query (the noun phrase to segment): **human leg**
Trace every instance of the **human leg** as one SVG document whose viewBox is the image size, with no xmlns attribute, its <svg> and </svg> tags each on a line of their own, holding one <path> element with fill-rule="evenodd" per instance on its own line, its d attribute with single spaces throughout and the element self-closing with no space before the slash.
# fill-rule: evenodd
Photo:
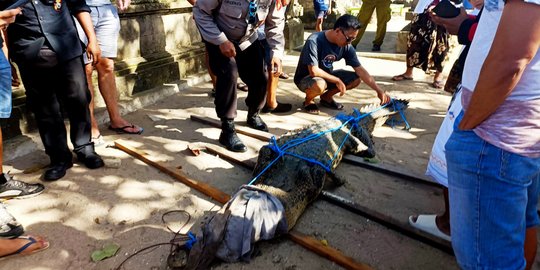
<svg viewBox="0 0 540 270">
<path fill-rule="evenodd" d="M 44 174 L 45 180 L 56 180 L 64 176 L 67 169 L 72 166 L 72 155 L 67 145 L 67 135 L 56 91 L 60 83 L 56 80 L 57 68 L 56 54 L 52 50 L 43 48 L 40 52 L 38 61 L 31 63 L 17 63 L 19 67 L 23 83 L 26 91 L 27 105 L 34 114 L 41 139 L 45 147 L 45 151 L 49 157 L 51 162 L 50 167 Z"/>
<path fill-rule="evenodd" d="M 317 14 L 317 18 L 315 24 L 315 29 L 317 32 L 321 32 L 323 29 L 322 25 L 324 20 L 324 15 L 320 16 L 318 15 L 322 12 L 320 11 L 315 10 L 316 14 Z"/>
<path fill-rule="evenodd" d="M 242 51 L 237 53 L 236 57 L 238 70 L 239 75 L 249 88 L 247 97 L 245 101 L 248 108 L 247 123 L 250 127 L 260 130 L 267 131 L 267 126 L 260 117 L 259 113 L 266 103 L 267 86 L 268 78 L 267 67 L 264 60 L 264 50 L 260 41 L 255 41 L 252 45 Z"/>
<path fill-rule="evenodd" d="M 371 19 L 371 18 L 376 6 L 376 0 L 367 0 L 362 3 L 362 4 L 361 8 L 357 16 L 358 21 L 361 23 L 361 27 L 358 32 L 357 36 L 351 43 L 355 48 L 361 40 L 364 33 Z"/>
<path fill-rule="evenodd" d="M 95 66 L 98 76 L 98 84 L 100 92 L 106 105 L 110 120 L 110 128 L 121 133 L 136 134 L 142 133 L 143 129 L 134 125 L 122 118 L 118 105 L 118 93 L 115 80 L 114 59 L 117 55 L 117 44 L 120 28 L 120 20 L 115 6 L 109 4 L 106 5 L 94 7 L 95 10 L 91 14 L 97 39 L 102 53 L 101 61 Z M 92 136 L 96 138 L 99 134 L 99 130 L 97 130 L 97 124 L 94 119 L 92 123 Z M 89 87 L 91 84 L 91 77 L 88 77 Z M 93 107 L 93 98 L 91 107 Z"/>
<path fill-rule="evenodd" d="M 208 53 L 210 67 L 216 78 L 214 103 L 216 107 L 217 116 L 221 119 L 221 133 L 218 141 L 228 149 L 228 150 L 236 152 L 245 152 L 247 149 L 235 132 L 234 119 L 237 114 L 237 103 L 236 82 L 238 78 L 238 71 L 235 58 L 229 58 L 224 56 L 221 52 L 218 46 L 205 42 L 206 49 Z"/>
<path fill-rule="evenodd" d="M 47 249 L 49 247 L 49 243 L 44 238 L 37 236 L 30 236 L 26 237 L 21 237 L 10 239 L 0 239 L 0 258 L 18 254 L 23 255 L 28 255 L 40 251 Z"/>
<path fill-rule="evenodd" d="M 273 72 L 271 65 L 271 48 L 266 40 L 261 40 L 260 42 L 264 49 L 264 63 L 266 66 L 266 70 L 268 79 L 267 88 L 266 99 L 266 103 L 262 110 L 263 113 L 267 113 L 271 112 L 278 113 L 282 113 L 290 111 L 292 108 L 292 104 L 280 103 L 277 100 L 277 90 L 279 79 L 281 75 Z"/>
<path fill-rule="evenodd" d="M 377 45 L 380 51 L 380 47 L 383 43 L 386 32 L 387 24 L 391 17 L 391 11 L 390 7 L 391 1 L 389 0 L 378 0 L 376 3 L 377 28 L 375 38 L 373 42 L 374 49 Z"/>
<path fill-rule="evenodd" d="M 538 194 L 538 175 L 540 171 L 540 159 L 527 158 L 507 152 L 488 143 L 480 138 L 472 131 L 465 131 L 455 130 L 446 145 L 446 154 L 448 169 L 450 204 L 450 217 L 452 240 L 454 249 L 458 262 L 463 269 L 523 269 L 526 265 L 524 249 L 526 229 L 538 225 L 537 215 L 529 220 L 527 212 L 528 206 L 532 201 L 536 202 Z M 534 194 L 533 198 L 527 194 Z"/>
<path fill-rule="evenodd" d="M 103 57 L 96 67 L 98 74 L 98 83 L 100 92 L 105 102 L 110 120 L 110 127 L 113 129 L 121 129 L 123 133 L 134 134 L 142 134 L 143 129 L 130 123 L 121 116 L 118 106 L 117 95 L 118 95 L 115 78 L 114 67 L 114 60 L 109 58 Z"/>
<path fill-rule="evenodd" d="M 321 104 L 327 107 L 339 110 L 343 109 L 343 105 L 337 102 L 332 97 L 340 92 L 335 84 L 331 83 L 327 83 L 327 90 L 321 96 Z M 331 73 L 340 79 L 345 85 L 347 90 L 353 89 L 359 85 L 361 81 L 357 74 L 351 71 L 341 70 L 337 70 Z"/>
<path fill-rule="evenodd" d="M 433 87 L 440 88 L 444 87 L 442 70 L 444 69 L 444 63 L 448 53 L 449 49 L 449 35 L 444 27 L 440 26 L 436 26 L 436 34 L 434 42 L 435 42 L 435 46 L 432 51 L 431 56 L 433 64 L 433 68 L 435 69 L 435 73 L 433 83 Z"/>
<path fill-rule="evenodd" d="M 56 92 L 59 98 L 64 101 L 64 107 L 68 115 L 70 123 L 70 138 L 76 154 L 79 161 L 83 162 L 85 166 L 91 169 L 99 168 L 104 166 L 104 162 L 94 149 L 94 145 L 91 141 L 91 131 L 89 107 L 90 93 L 86 79 L 86 75 L 83 62 L 81 57 L 77 57 L 60 64 L 59 65 L 59 71 L 56 75 L 56 80 L 60 82 L 60 86 Z"/>
</svg>

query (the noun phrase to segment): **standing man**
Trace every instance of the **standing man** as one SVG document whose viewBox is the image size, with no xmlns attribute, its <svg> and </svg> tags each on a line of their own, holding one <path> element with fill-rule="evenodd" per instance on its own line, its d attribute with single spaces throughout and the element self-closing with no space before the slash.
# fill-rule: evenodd
<svg viewBox="0 0 540 270">
<path fill-rule="evenodd" d="M 50 181 L 62 178 L 72 165 L 72 155 L 67 144 L 67 137 L 62 108 L 67 112 L 70 122 L 70 136 L 77 158 L 87 167 L 92 169 L 104 166 L 104 162 L 94 150 L 94 146 L 91 141 L 89 105 L 90 95 L 88 90 L 82 57 L 83 51 L 72 16 L 76 17 L 83 27 L 85 33 L 89 38 L 87 53 L 93 60 L 93 64 L 97 64 L 100 58 L 100 52 L 92 26 L 89 14 L 90 10 L 83 0 L 61 1 L 35 0 L 28 3 L 22 7 L 22 14 L 18 15 L 14 23 L 7 29 L 8 37 L 7 41 L 11 59 L 15 61 L 19 67 L 23 83 L 25 87 L 28 106 L 34 113 L 41 138 L 47 154 L 50 158 L 50 168 L 44 173 L 44 179 Z M 9 4 L 5 1 L 0 3 L 0 9 L 4 8 Z"/>
<path fill-rule="evenodd" d="M 280 0 L 197 0 L 193 10 L 194 18 L 205 43 L 209 57 L 210 67 L 216 76 L 216 94 L 215 98 L 216 112 L 222 123 L 222 129 L 219 140 L 227 149 L 237 152 L 245 152 L 247 149 L 235 132 L 234 119 L 237 115 L 237 96 L 236 83 L 238 76 L 248 85 L 248 95 L 246 99 L 246 104 L 248 108 L 247 123 L 251 128 L 267 131 L 267 126 L 260 117 L 259 113 L 266 103 L 266 95 L 267 77 L 262 45 L 258 39 L 257 29 L 260 25 L 265 24 L 266 37 L 271 49 L 271 66 L 274 73 L 281 74 L 282 70 L 281 60 L 284 49 L 284 35 L 283 37 L 285 7 Z"/>
<path fill-rule="evenodd" d="M 351 44 L 356 48 L 362 37 L 371 19 L 374 10 L 376 10 L 377 22 L 377 28 L 375 38 L 373 41 L 372 51 L 376 52 L 381 50 L 381 46 L 383 43 L 386 32 L 387 23 L 391 18 L 391 10 L 390 8 L 391 0 L 364 0 L 361 7 L 357 17 L 361 24 L 361 27 L 356 38 Z"/>
<path fill-rule="evenodd" d="M 489 0 L 484 2 L 484 8 L 464 66 L 462 82 L 462 94 L 463 110 L 456 119 L 455 127 L 445 147 L 447 160 L 452 244 L 458 263 L 462 269 L 524 269 L 533 265 L 536 252 L 536 228 L 540 223 L 537 211 L 537 206 L 540 187 L 540 0 Z"/>
<path fill-rule="evenodd" d="M 91 11 L 90 15 L 98 43 L 102 53 L 100 61 L 93 67 L 92 60 L 84 55 L 85 70 L 91 97 L 90 110 L 92 133 L 92 141 L 98 144 L 104 144 L 97 122 L 94 116 L 94 90 L 92 82 L 92 75 L 94 68 L 97 70 L 99 90 L 105 102 L 110 120 L 109 129 L 118 133 L 135 134 L 142 134 L 143 128 L 134 125 L 122 118 L 118 106 L 117 96 L 118 94 L 116 86 L 114 64 L 114 59 L 117 55 L 117 44 L 120 28 L 120 22 L 117 9 L 111 4 L 110 0 L 86 0 L 86 3 L 89 7 Z M 118 0 L 117 4 L 120 11 L 126 10 L 132 0 Z M 83 29 L 77 23 L 77 28 L 79 35 L 86 45 L 88 40 Z"/>
<path fill-rule="evenodd" d="M 304 108 L 308 113 L 315 114 L 319 114 L 319 109 L 314 100 L 318 96 L 320 96 L 320 104 L 326 107 L 338 110 L 342 110 L 344 106 L 334 100 L 333 96 L 337 94 L 344 95 L 346 90 L 354 88 L 358 86 L 362 80 L 375 91 L 382 104 L 389 102 L 390 98 L 386 94 L 376 83 L 373 77 L 361 66 L 356 54 L 355 50 L 350 43 L 357 35 L 360 24 L 354 16 L 350 15 L 344 15 L 337 19 L 333 30 L 313 33 L 308 38 L 301 52 L 294 78 L 294 82 L 300 90 L 306 93 L 306 97 L 304 103 Z M 333 62 L 345 59 L 347 65 L 352 66 L 355 71 L 339 70 L 333 71 Z"/>
</svg>

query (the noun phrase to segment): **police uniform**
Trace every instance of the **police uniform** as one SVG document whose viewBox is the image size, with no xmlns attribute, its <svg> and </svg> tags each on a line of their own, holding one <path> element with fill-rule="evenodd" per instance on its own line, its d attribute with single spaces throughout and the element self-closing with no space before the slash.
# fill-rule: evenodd
<svg viewBox="0 0 540 270">
<path fill-rule="evenodd" d="M 238 76 L 246 83 L 249 89 L 246 104 L 251 112 L 260 111 L 265 104 L 267 78 L 266 67 L 264 63 L 264 51 L 258 39 L 257 28 L 264 23 L 267 40 L 272 50 L 272 56 L 282 59 L 284 47 L 284 37 L 283 32 L 286 7 L 276 8 L 276 0 L 197 0 L 193 10 L 194 18 L 208 50 L 210 67 L 217 78 L 215 104 L 218 117 L 222 119 L 234 119 L 236 115 L 237 104 L 236 83 Z M 219 49 L 219 45 L 228 40 L 235 44 L 236 56 L 232 59 L 224 56 Z M 256 10 L 249 10 L 256 4 Z"/>
<path fill-rule="evenodd" d="M 93 145 L 91 141 L 89 108 L 90 94 L 88 89 L 82 60 L 83 48 L 79 39 L 72 15 L 81 12 L 91 12 L 84 0 L 33 0 L 22 7 L 22 12 L 8 28 L 8 48 L 10 52 L 10 58 L 18 65 L 26 92 L 27 103 L 35 116 L 42 141 L 51 160 L 51 165 L 62 163 L 67 163 L 71 164 L 72 156 L 67 144 L 67 137 L 62 110 L 64 109 L 70 121 L 70 136 L 74 151 L 81 161 L 87 154 L 95 154 Z M 0 9 L 6 7 L 11 1 L 0 1 Z"/>
</svg>

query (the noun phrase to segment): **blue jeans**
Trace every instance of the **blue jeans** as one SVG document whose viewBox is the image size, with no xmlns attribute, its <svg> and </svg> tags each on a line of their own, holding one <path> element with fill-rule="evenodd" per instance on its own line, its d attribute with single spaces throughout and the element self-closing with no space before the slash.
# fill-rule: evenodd
<svg viewBox="0 0 540 270">
<path fill-rule="evenodd" d="M 9 118 L 11 114 L 12 106 L 12 99 L 11 78 L 11 69 L 10 65 L 3 52 L 0 47 L 0 118 Z"/>
<path fill-rule="evenodd" d="M 537 210 L 540 176 L 540 158 L 530 158 L 508 152 L 492 145 L 485 141 L 470 130 L 464 131 L 455 128 L 453 132 L 446 145 L 446 154 L 448 170 L 451 231 L 453 248 L 458 262 L 462 269 L 524 269 L 526 264 L 524 257 L 524 244 L 526 228 L 534 227 L 539 224 Z M 456 120 L 455 127 L 459 124 L 463 115 L 463 111 Z"/>
</svg>

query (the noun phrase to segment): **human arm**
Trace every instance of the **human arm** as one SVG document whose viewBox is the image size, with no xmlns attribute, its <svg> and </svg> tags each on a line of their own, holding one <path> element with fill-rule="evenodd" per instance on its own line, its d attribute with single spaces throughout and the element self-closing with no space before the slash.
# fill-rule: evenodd
<svg viewBox="0 0 540 270">
<path fill-rule="evenodd" d="M 265 33 L 267 41 L 271 49 L 271 65 L 273 72 L 275 76 L 279 76 L 282 72 L 282 64 L 281 60 L 284 54 L 284 50 L 285 40 L 283 32 L 285 24 L 285 16 L 286 6 L 278 7 L 275 0 L 269 8 L 269 12 L 265 20 Z"/>
<path fill-rule="evenodd" d="M 193 6 L 195 6 L 196 0 L 187 0 L 188 2 L 189 3 Z"/>
<path fill-rule="evenodd" d="M 233 57 L 236 55 L 235 48 L 231 41 L 229 41 L 226 35 L 219 29 L 213 16 L 214 12 L 220 7 L 219 0 L 197 0 L 193 9 L 193 16 L 200 33 L 205 41 L 215 45 L 218 45 L 223 55 L 227 57 Z"/>
<path fill-rule="evenodd" d="M 96 66 L 99 62 L 101 57 L 101 51 L 98 44 L 94 29 L 91 18 L 89 12 L 79 12 L 74 15 L 80 24 L 84 32 L 88 39 L 88 43 L 87 45 L 86 52 L 88 59 L 92 59 L 92 65 Z"/>
<path fill-rule="evenodd" d="M 540 46 L 540 5 L 525 2 L 521 0 L 508 0 L 503 11 L 497 31 L 493 43 L 480 72 L 477 84 L 471 98 L 469 105 L 459 126 L 461 130 L 473 129 L 486 119 L 505 101 L 521 78 L 523 71 L 537 52 Z"/>
<path fill-rule="evenodd" d="M 390 97 L 387 95 L 385 91 L 381 89 L 375 81 L 373 77 L 369 74 L 367 70 L 360 65 L 361 66 L 354 67 L 355 72 L 360 79 L 377 93 L 377 95 L 381 102 L 380 104 L 382 105 L 387 103 L 390 101 Z"/>
<path fill-rule="evenodd" d="M 0 11 L 0 30 L 5 30 L 9 24 L 13 23 L 14 22 L 17 15 L 21 13 L 21 9 L 20 8 L 16 8 L 14 9 Z"/>
<path fill-rule="evenodd" d="M 456 35 L 458 36 L 458 43 L 465 45 L 469 45 L 472 41 L 472 39 L 476 30 L 478 19 L 476 16 L 472 16 L 467 14 L 464 8 L 461 8 L 460 14 L 456 17 L 452 18 L 443 18 L 436 15 L 435 13 L 431 12 L 430 15 L 433 22 L 444 27 L 449 34 Z"/>
</svg>

